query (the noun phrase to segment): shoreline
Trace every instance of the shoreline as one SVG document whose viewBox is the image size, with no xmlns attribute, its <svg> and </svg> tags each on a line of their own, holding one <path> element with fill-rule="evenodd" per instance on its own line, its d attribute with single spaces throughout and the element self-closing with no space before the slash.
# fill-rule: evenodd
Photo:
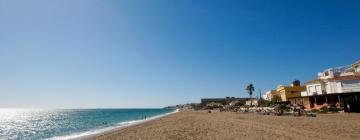
<svg viewBox="0 0 360 140">
<path fill-rule="evenodd" d="M 127 121 L 118 123 L 119 124 L 115 126 L 111 126 L 99 129 L 92 130 L 84 132 L 67 135 L 54 137 L 52 138 L 46 139 L 49 140 L 58 140 L 63 139 L 76 140 L 80 140 L 92 138 L 104 135 L 117 131 L 119 131 L 126 128 L 134 126 L 139 125 L 156 120 L 157 119 L 165 117 L 179 112 L 179 109 L 175 109 L 174 111 L 167 113 L 158 115 L 144 119 Z"/>
</svg>

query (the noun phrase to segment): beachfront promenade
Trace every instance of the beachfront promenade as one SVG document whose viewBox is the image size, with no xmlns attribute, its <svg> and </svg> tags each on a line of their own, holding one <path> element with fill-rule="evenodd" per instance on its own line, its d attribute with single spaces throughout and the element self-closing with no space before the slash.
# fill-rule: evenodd
<svg viewBox="0 0 360 140">
<path fill-rule="evenodd" d="M 104 140 L 110 139 L 129 140 L 233 140 L 242 139 L 246 140 L 251 139 L 326 139 L 343 139 L 341 140 L 352 139 L 356 140 L 360 139 L 360 114 L 346 113 L 324 114 L 320 114 L 316 117 L 298 117 L 288 116 L 258 115 L 254 113 L 222 112 L 216 112 L 208 113 L 205 111 L 198 111 L 182 110 L 175 114 L 141 124 L 110 132 L 99 135 L 89 139 Z"/>
</svg>

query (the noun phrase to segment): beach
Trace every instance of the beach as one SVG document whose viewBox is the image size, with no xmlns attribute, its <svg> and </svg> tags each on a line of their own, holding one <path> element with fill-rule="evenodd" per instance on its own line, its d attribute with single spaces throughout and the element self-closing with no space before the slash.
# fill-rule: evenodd
<svg viewBox="0 0 360 140">
<path fill-rule="evenodd" d="M 303 117 L 283 116 L 261 115 L 252 113 L 218 112 L 207 113 L 206 111 L 201 111 L 181 110 L 180 112 L 164 117 L 140 124 L 107 132 L 88 138 L 90 140 L 106 140 L 110 139 L 117 140 L 185 140 L 226 140 L 249 139 L 344 139 L 360 139 L 360 114 L 345 113 L 327 114 L 320 114 L 316 117 Z"/>
</svg>

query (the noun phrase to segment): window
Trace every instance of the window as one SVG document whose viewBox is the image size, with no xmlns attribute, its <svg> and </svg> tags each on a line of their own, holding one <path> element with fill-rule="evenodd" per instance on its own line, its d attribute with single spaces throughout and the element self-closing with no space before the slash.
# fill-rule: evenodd
<svg viewBox="0 0 360 140">
<path fill-rule="evenodd" d="M 315 86 L 309 86 L 309 90 L 311 94 L 312 93 L 316 92 Z"/>
<path fill-rule="evenodd" d="M 360 72 L 360 66 L 356 66 L 355 68 L 355 72 Z"/>
<path fill-rule="evenodd" d="M 315 88 L 315 92 L 320 93 L 321 93 L 322 89 L 321 91 L 321 86 L 320 85 L 316 85 Z"/>
</svg>

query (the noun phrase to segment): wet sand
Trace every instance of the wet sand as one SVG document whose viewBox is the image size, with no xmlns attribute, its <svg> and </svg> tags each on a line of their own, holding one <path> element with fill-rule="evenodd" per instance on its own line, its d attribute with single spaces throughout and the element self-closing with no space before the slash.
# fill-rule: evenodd
<svg viewBox="0 0 360 140">
<path fill-rule="evenodd" d="M 282 116 L 267 116 L 248 113 L 218 112 L 208 113 L 204 111 L 195 111 L 183 110 L 179 112 L 162 118 L 136 125 L 116 130 L 95 136 L 88 139 L 101 140 L 233 140 L 264 139 L 337 139 L 342 140 L 351 139 L 356 140 L 360 139 L 360 114 L 349 114 L 345 113 L 329 114 L 320 114 L 316 117 L 304 117 Z"/>
</svg>

